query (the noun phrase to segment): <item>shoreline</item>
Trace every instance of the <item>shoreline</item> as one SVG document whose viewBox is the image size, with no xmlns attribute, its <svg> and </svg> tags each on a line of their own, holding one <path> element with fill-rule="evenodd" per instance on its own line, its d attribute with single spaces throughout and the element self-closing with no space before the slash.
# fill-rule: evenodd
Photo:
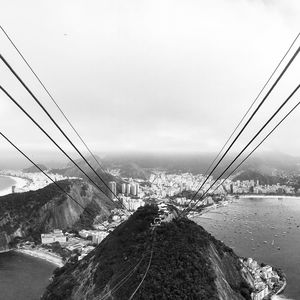
<svg viewBox="0 0 300 300">
<path fill-rule="evenodd" d="M 22 249 L 18 248 L 20 249 L 10 249 L 13 251 L 27 255 L 44 260 L 48 261 L 48 262 L 53 264 L 60 268 L 64 266 L 64 264 L 62 260 L 62 258 L 57 255 L 52 253 L 48 253 L 40 250 L 34 249 Z"/>
<path fill-rule="evenodd" d="M 4 196 L 12 193 L 12 186 L 15 186 L 15 191 L 16 193 L 20 192 L 24 192 L 26 187 L 29 185 L 29 180 L 26 179 L 21 177 L 17 177 L 13 176 L 0 174 L 1 177 L 4 177 L 12 179 L 14 182 L 15 183 L 1 190 L 0 191 L 0 196 Z"/>
<path fill-rule="evenodd" d="M 256 194 L 252 195 L 242 194 L 244 195 L 239 195 L 239 198 L 229 197 L 228 202 L 229 206 L 232 202 L 236 201 L 238 202 L 240 198 L 245 199 L 249 199 L 253 198 L 257 199 L 262 198 L 277 199 L 282 198 L 282 200 L 285 198 L 293 199 L 298 198 L 300 199 L 300 196 L 296 196 L 287 195 L 289 196 L 271 195 L 258 195 Z M 194 215 L 189 217 L 189 218 L 197 224 L 197 218 L 206 217 L 202 215 L 204 215 L 212 211 L 212 210 L 216 210 L 220 208 L 221 207 L 225 207 L 222 205 L 213 205 L 206 207 L 200 212 L 194 212 Z M 266 296 L 262 299 L 278 299 L 273 297 L 280 297 L 280 295 L 285 295 L 281 293 L 283 293 L 287 285 L 287 279 L 285 275 L 283 275 L 283 285 L 275 292 L 272 291 Z M 272 268 L 274 268 L 275 269 L 273 265 Z M 223 241 L 222 242 L 225 244 Z"/>
<path fill-rule="evenodd" d="M 298 195 L 274 195 L 258 194 L 242 194 L 237 196 L 239 196 L 239 198 L 270 198 L 274 199 L 279 198 L 287 198 L 292 199 L 299 198 L 300 200 L 300 196 Z M 236 200 L 238 200 L 237 198 Z"/>
</svg>

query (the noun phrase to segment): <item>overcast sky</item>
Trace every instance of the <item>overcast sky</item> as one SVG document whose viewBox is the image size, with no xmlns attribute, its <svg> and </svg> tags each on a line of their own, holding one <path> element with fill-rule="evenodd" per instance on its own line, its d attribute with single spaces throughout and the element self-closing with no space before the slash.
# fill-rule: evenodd
<svg viewBox="0 0 300 300">
<path fill-rule="evenodd" d="M 300 2 L 296 0 L 197 0 L 153 0 L 145 1 L 141 0 L 49 1 L 28 0 L 0 1 L 1 7 L 0 16 L 1 24 L 11 37 L 51 92 L 65 113 L 85 140 L 95 152 L 126 151 L 146 151 L 207 152 L 219 150 L 299 31 Z M 0 129 L 28 153 L 53 151 L 55 148 L 9 100 L 0 92 Z M 288 95 L 300 81 L 300 54 L 278 87 L 262 107 L 261 112 L 254 120 L 252 129 L 247 130 L 235 149 L 236 151 Z M 1 53 L 12 65 L 66 131 L 79 143 L 52 102 L 43 91 L 2 33 L 0 37 Z M 68 150 L 68 145 L 1 62 L 0 67 L 0 83 L 36 118 Z M 264 149 L 286 152 L 295 155 L 300 155 L 299 123 L 300 108 L 265 145 Z M 2 159 L 12 149 L 1 139 L 0 152 Z M 300 97 L 300 93 L 294 98 L 294 104 Z"/>
</svg>

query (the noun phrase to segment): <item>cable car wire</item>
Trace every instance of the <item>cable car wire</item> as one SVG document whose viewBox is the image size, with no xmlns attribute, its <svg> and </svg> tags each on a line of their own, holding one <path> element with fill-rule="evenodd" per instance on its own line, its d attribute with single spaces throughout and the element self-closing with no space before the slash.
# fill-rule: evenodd
<svg viewBox="0 0 300 300">
<path fill-rule="evenodd" d="M 264 142 L 281 124 L 300 104 L 300 100 L 285 116 L 281 119 L 273 129 L 269 132 L 257 146 L 243 159 L 230 173 L 223 181 L 223 182 L 229 178 L 247 159 L 261 146 Z M 219 188 L 222 183 L 221 183 L 214 189 L 212 193 L 213 193 Z"/>
<path fill-rule="evenodd" d="M 280 111 L 290 100 L 298 90 L 300 88 L 300 84 L 299 84 L 288 97 L 279 107 L 272 115 L 268 120 L 253 137 L 239 153 L 234 159 L 225 169 L 209 187 L 200 198 L 200 199 L 197 200 L 194 205 L 191 206 L 191 208 L 187 209 L 187 211 L 193 208 L 208 192 L 216 183 L 227 171 L 233 164 L 242 154 L 250 145 L 257 137 L 266 127 Z M 182 214 L 185 214 L 185 211 L 183 211 Z M 191 202 L 190 200 L 189 205 Z"/>
<path fill-rule="evenodd" d="M 150 257 L 149 260 L 146 270 L 140 282 L 134 291 L 128 299 L 128 300 L 132 300 L 134 296 L 137 292 L 141 286 L 145 279 L 148 273 L 151 266 L 153 256 L 154 248 L 155 232 L 155 228 L 154 230 L 152 244 Z"/>
<path fill-rule="evenodd" d="M 203 177 L 206 177 L 208 172 L 211 168 L 231 139 L 244 120 L 247 115 L 257 101 L 264 90 L 284 60 L 288 54 L 299 37 L 300 33 L 299 32 L 288 49 L 277 65 L 268 79 L 260 90 L 258 94 L 247 110 L 230 135 L 214 159 L 204 173 Z"/>
<path fill-rule="evenodd" d="M 45 172 L 41 169 L 37 163 L 36 163 L 26 154 L 17 146 L 3 133 L 0 130 L 0 135 L 12 146 L 20 153 L 29 161 L 41 172 L 53 183 L 65 194 L 80 207 L 85 211 L 91 216 L 94 218 L 93 214 L 82 205 L 72 196 L 66 191 L 55 181 Z"/>
<path fill-rule="evenodd" d="M 69 156 L 58 144 L 47 132 L 43 129 L 27 111 L 3 88 L 0 84 L 0 88 L 15 105 L 32 121 L 54 144 L 76 167 L 92 182 L 94 186 L 98 188 L 110 201 L 114 202 L 101 188 L 98 184 L 95 183 L 93 179 L 91 179 L 89 175 Z M 126 207 L 121 203 L 122 205 L 125 209 L 127 211 Z"/>
<path fill-rule="evenodd" d="M 103 300 L 110 296 L 111 296 L 111 294 L 116 292 L 118 290 L 125 284 L 138 268 L 142 261 L 145 257 L 145 252 L 142 257 L 134 267 L 130 269 L 129 273 L 120 281 L 110 290 L 98 300 Z"/>
<path fill-rule="evenodd" d="M 98 165 L 101 170 L 106 173 L 106 171 L 102 165 L 100 163 L 96 157 L 92 152 L 86 143 L 78 132 L 73 125 L 70 120 L 63 111 L 45 85 L 26 59 L 19 49 L 12 40 L 8 34 L 0 24 L 0 28 L 7 38 L 11 44 L 18 53 L 27 66 L 43 88 L 57 108 L 63 116 L 67 122 L 81 141 L 87 150 L 93 158 Z"/>
<path fill-rule="evenodd" d="M 53 123 L 63 135 L 75 150 L 85 162 L 91 169 L 100 180 L 108 189 L 118 200 L 122 205 L 121 201 L 118 197 L 110 188 L 97 172 L 95 170 L 87 160 L 84 156 L 70 139 L 67 135 L 53 118 L 47 110 L 41 103 L 29 88 L 15 71 L 12 67 L 0 53 L 0 58 L 4 63 L 17 79 L 23 86 L 32 97 Z"/>
<path fill-rule="evenodd" d="M 193 200 L 202 188 L 207 181 L 208 179 L 219 165 L 224 158 L 232 147 L 243 132 L 253 118 L 256 114 L 265 101 L 271 93 L 278 83 L 290 66 L 299 53 L 300 51 L 300 46 L 299 46 L 292 57 L 287 64 L 275 81 L 269 90 L 263 98 L 257 107 L 239 132 L 225 152 L 218 161 L 217 163 L 195 193 L 188 204 L 189 205 Z"/>
</svg>

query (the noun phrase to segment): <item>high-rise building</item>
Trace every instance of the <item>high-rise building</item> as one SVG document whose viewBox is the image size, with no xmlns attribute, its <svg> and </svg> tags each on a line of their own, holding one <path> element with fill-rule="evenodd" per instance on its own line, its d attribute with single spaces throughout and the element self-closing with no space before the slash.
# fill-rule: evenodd
<svg viewBox="0 0 300 300">
<path fill-rule="evenodd" d="M 133 182 L 133 184 L 131 184 L 130 191 L 131 195 L 136 196 L 136 186 Z"/>
<path fill-rule="evenodd" d="M 230 193 L 233 194 L 233 184 L 231 182 L 230 187 Z"/>
<path fill-rule="evenodd" d="M 110 198 L 114 199 L 116 194 L 117 194 L 116 189 L 116 182 L 114 181 L 110 181 L 109 184 L 109 190 L 110 188 L 109 194 Z"/>
<path fill-rule="evenodd" d="M 139 196 L 139 189 L 140 191 L 139 183 L 136 183 L 136 195 Z"/>
<path fill-rule="evenodd" d="M 129 195 L 130 194 L 130 190 L 131 186 L 129 182 L 126 186 L 126 194 Z"/>
<path fill-rule="evenodd" d="M 122 194 L 125 194 L 126 192 L 126 183 L 122 183 Z"/>
</svg>

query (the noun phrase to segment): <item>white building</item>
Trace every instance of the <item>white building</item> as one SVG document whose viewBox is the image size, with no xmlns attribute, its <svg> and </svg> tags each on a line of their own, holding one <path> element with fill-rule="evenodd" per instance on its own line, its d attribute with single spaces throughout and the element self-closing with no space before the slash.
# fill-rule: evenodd
<svg viewBox="0 0 300 300">
<path fill-rule="evenodd" d="M 124 195 L 126 192 L 126 183 L 122 183 L 122 194 Z"/>
<path fill-rule="evenodd" d="M 54 229 L 53 233 L 45 234 L 41 234 L 41 240 L 42 244 L 48 244 L 56 242 L 62 243 L 66 243 L 67 239 L 67 237 L 63 234 L 62 230 L 56 229 Z"/>
<path fill-rule="evenodd" d="M 135 184 L 131 184 L 130 191 L 131 195 L 136 196 L 136 185 Z"/>
</svg>

